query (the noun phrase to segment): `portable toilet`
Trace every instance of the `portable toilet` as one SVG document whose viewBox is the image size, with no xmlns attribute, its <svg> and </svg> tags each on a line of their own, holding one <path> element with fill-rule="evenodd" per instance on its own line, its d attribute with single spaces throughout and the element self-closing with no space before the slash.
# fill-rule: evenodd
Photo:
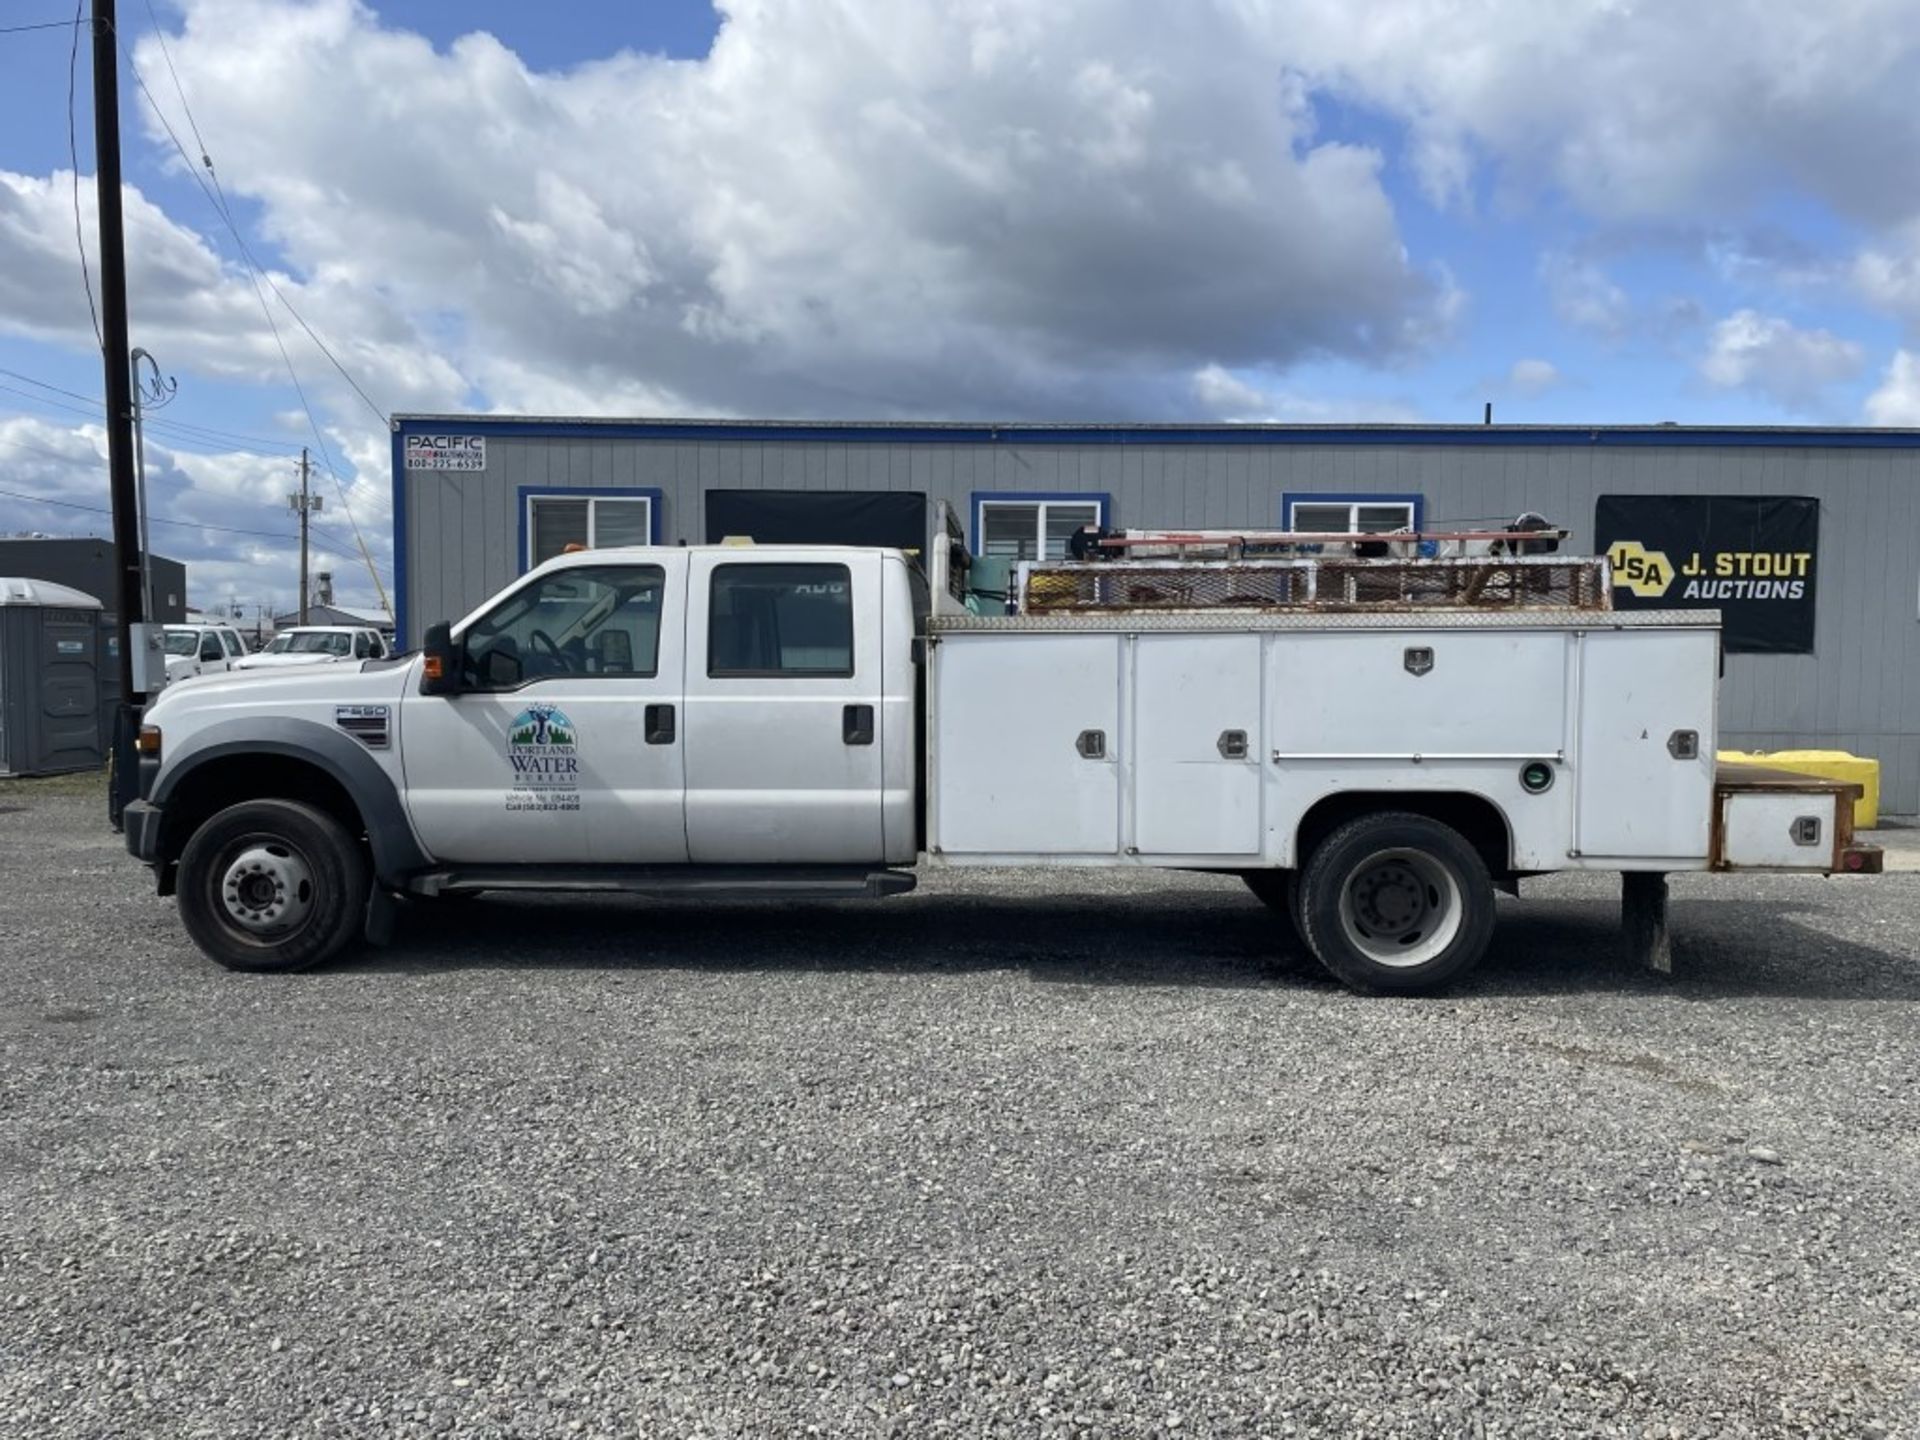
<svg viewBox="0 0 1920 1440">
<path fill-rule="evenodd" d="M 102 653 L 98 625 L 101 602 L 77 590 L 40 580 L 0 577 L 0 775 L 40 775 L 101 768 L 107 752 L 99 726 Z"/>
</svg>

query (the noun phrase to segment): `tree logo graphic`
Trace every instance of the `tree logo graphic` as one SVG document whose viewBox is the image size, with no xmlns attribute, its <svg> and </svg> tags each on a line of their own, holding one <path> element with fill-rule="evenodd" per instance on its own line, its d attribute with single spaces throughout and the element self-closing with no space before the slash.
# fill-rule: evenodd
<svg viewBox="0 0 1920 1440">
<path fill-rule="evenodd" d="M 578 809 L 579 763 L 575 727 L 567 715 L 552 704 L 534 704 L 516 714 L 507 728 L 506 749 L 514 786 L 508 800 L 509 809 Z"/>
</svg>

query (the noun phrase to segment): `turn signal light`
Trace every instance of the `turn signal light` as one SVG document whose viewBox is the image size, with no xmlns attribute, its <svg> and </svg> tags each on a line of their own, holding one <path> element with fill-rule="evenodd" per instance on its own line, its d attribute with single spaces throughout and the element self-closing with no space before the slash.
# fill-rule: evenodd
<svg viewBox="0 0 1920 1440">
<path fill-rule="evenodd" d="M 445 666 L 442 656 L 430 654 L 423 658 L 423 679 L 430 681 L 439 681 L 445 678 Z"/>
<path fill-rule="evenodd" d="M 161 754 L 162 732 L 158 727 L 151 725 L 142 725 L 138 731 L 135 742 L 136 751 L 140 756 L 157 757 Z"/>
</svg>

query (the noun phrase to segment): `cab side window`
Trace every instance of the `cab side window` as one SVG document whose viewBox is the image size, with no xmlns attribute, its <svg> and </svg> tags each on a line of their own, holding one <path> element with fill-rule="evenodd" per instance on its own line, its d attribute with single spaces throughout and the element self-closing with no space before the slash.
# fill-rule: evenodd
<svg viewBox="0 0 1920 1440">
<path fill-rule="evenodd" d="M 355 633 L 353 644 L 353 657 L 360 659 L 372 658 L 374 653 L 369 636 L 364 632 Z"/>
<path fill-rule="evenodd" d="M 225 658 L 220 641 L 214 632 L 203 632 L 200 643 L 199 659 L 203 662 L 221 661 Z"/>
<path fill-rule="evenodd" d="M 656 675 L 665 572 L 658 566 L 595 566 L 555 572 L 513 593 L 468 629 L 463 639 L 463 685 L 473 689 L 509 689 L 554 676 L 649 677 Z"/>
<path fill-rule="evenodd" d="M 718 565 L 712 573 L 708 645 L 709 677 L 847 677 L 854 674 L 851 577 L 847 566 L 834 564 L 751 564 Z"/>
<path fill-rule="evenodd" d="M 246 653 L 245 648 L 235 631 L 226 630 L 219 633 L 228 658 L 239 658 Z"/>
</svg>

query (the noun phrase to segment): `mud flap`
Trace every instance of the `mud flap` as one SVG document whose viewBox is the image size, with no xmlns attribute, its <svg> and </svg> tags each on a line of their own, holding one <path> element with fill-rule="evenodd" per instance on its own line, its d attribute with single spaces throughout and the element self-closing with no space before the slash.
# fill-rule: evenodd
<svg viewBox="0 0 1920 1440">
<path fill-rule="evenodd" d="M 1627 872 L 1622 874 L 1622 926 L 1630 957 L 1642 968 L 1668 975 L 1672 973 L 1672 954 L 1668 915 L 1668 877 L 1662 872 Z"/>
<path fill-rule="evenodd" d="M 394 895 L 376 882 L 370 888 L 365 914 L 364 937 L 369 945 L 380 949 L 390 945 L 393 937 L 398 905 Z"/>
</svg>

